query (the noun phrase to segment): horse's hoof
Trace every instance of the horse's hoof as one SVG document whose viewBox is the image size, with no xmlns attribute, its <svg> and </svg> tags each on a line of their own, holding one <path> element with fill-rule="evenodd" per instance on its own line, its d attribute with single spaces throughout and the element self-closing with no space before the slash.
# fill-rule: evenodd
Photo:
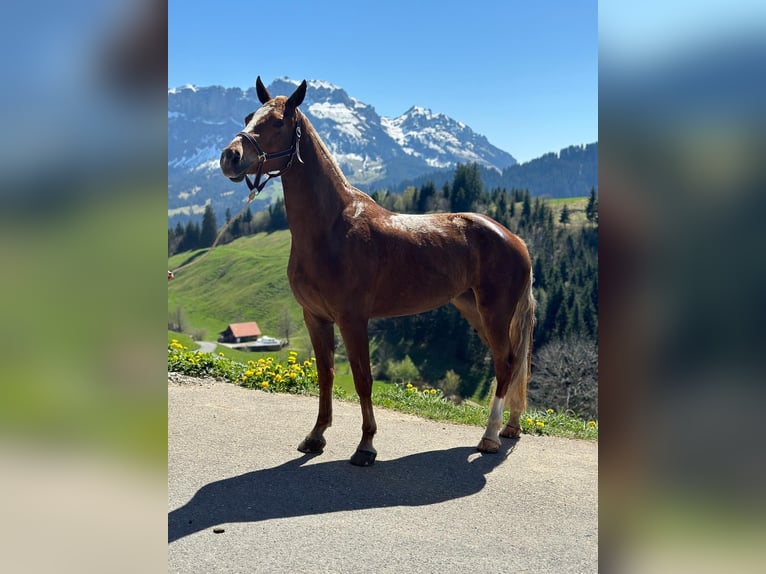
<svg viewBox="0 0 766 574">
<path fill-rule="evenodd" d="M 520 437 L 521 433 L 521 426 L 507 426 L 500 432 L 500 436 L 507 438 L 516 438 Z"/>
<path fill-rule="evenodd" d="M 377 453 L 376 452 L 368 451 L 357 450 L 351 458 L 350 463 L 356 466 L 362 466 L 364 467 L 373 465 L 375 461 Z"/>
<path fill-rule="evenodd" d="M 326 440 L 323 438 L 318 438 L 306 437 L 299 445 L 297 448 L 298 451 L 305 453 L 314 453 L 318 454 L 322 453 L 324 448 L 326 445 Z"/>
<path fill-rule="evenodd" d="M 500 442 L 495 441 L 484 436 L 477 447 L 478 451 L 486 453 L 498 453 L 500 446 Z"/>
</svg>

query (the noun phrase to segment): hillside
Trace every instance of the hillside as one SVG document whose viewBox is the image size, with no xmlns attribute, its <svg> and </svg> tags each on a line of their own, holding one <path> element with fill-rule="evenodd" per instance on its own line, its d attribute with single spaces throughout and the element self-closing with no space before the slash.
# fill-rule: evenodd
<svg viewBox="0 0 766 574">
<path fill-rule="evenodd" d="M 286 270 L 290 247 L 290 232 L 285 230 L 241 238 L 229 244 L 219 246 L 202 260 L 190 267 L 179 272 L 174 280 L 168 284 L 168 313 L 173 314 L 180 308 L 185 319 L 187 332 L 205 330 L 204 339 L 215 340 L 220 332 L 231 322 L 256 321 L 265 335 L 278 336 L 279 325 L 286 309 L 299 335 L 303 332 L 302 311 L 292 296 L 287 279 Z M 169 270 L 178 267 L 202 250 L 177 254 L 168 260 Z"/>
<path fill-rule="evenodd" d="M 546 198 L 570 198 L 587 195 L 591 188 L 598 188 L 598 141 L 587 145 L 566 147 L 557 153 L 551 152 L 530 161 L 504 168 L 502 172 L 480 165 L 481 176 L 486 188 L 527 189 L 531 195 Z M 438 189 L 452 180 L 454 169 L 442 169 L 432 171 L 414 178 L 403 180 L 390 187 L 390 192 L 401 193 L 408 187 L 420 187 L 430 180 Z"/>
</svg>

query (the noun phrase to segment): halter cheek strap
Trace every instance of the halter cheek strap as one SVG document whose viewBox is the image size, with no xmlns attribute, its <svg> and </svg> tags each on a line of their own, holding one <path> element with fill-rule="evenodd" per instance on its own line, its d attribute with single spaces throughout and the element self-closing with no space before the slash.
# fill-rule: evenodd
<svg viewBox="0 0 766 574">
<path fill-rule="evenodd" d="M 294 158 L 297 157 L 298 161 L 302 164 L 304 163 L 300 155 L 300 140 L 302 133 L 301 125 L 303 123 L 299 120 L 294 131 L 293 138 L 290 148 L 279 152 L 271 153 L 264 152 L 254 135 L 244 131 L 237 134 L 248 141 L 253 146 L 256 151 L 258 159 L 258 166 L 255 175 L 255 181 L 251 181 L 247 174 L 245 174 L 245 180 L 247 185 L 251 192 L 251 196 L 257 195 L 272 178 L 279 177 L 291 167 Z M 287 163 L 282 169 L 269 171 L 264 173 L 263 170 L 266 162 L 274 159 L 278 159 L 283 157 L 290 157 Z M 266 178 L 262 183 L 261 179 L 265 174 Z M 253 191 L 257 189 L 257 193 Z"/>
</svg>

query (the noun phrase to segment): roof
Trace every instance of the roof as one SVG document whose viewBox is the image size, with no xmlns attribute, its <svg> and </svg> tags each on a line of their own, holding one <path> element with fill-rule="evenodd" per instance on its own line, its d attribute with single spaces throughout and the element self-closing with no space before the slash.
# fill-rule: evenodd
<svg viewBox="0 0 766 574">
<path fill-rule="evenodd" d="M 242 337 L 261 336 L 261 331 L 256 322 L 244 322 L 242 323 L 235 323 L 229 324 L 228 328 L 234 337 Z"/>
</svg>

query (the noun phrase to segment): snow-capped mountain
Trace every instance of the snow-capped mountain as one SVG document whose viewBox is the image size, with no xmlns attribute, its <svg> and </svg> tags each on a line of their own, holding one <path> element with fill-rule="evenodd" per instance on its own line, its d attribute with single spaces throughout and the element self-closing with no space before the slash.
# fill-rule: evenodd
<svg viewBox="0 0 766 574">
<path fill-rule="evenodd" d="M 374 107 L 350 96 L 341 88 L 325 81 L 311 80 L 301 108 L 332 152 L 350 182 L 364 189 L 389 185 L 424 173 L 439 167 L 453 167 L 458 163 L 475 162 L 498 171 L 517 163 L 511 155 L 497 148 L 461 122 L 419 106 L 414 106 L 395 119 L 379 116 Z M 169 215 L 176 213 L 192 214 L 201 212 L 206 202 L 211 201 L 217 213 L 229 208 L 236 213 L 247 193 L 221 175 L 218 165 L 221 150 L 243 126 L 244 116 L 261 106 L 253 87 L 245 91 L 238 88 L 184 86 L 168 90 L 168 159 Z M 298 85 L 297 81 L 281 77 L 267 86 L 271 95 L 290 95 Z M 269 185 L 279 189 L 279 181 Z"/>
</svg>

